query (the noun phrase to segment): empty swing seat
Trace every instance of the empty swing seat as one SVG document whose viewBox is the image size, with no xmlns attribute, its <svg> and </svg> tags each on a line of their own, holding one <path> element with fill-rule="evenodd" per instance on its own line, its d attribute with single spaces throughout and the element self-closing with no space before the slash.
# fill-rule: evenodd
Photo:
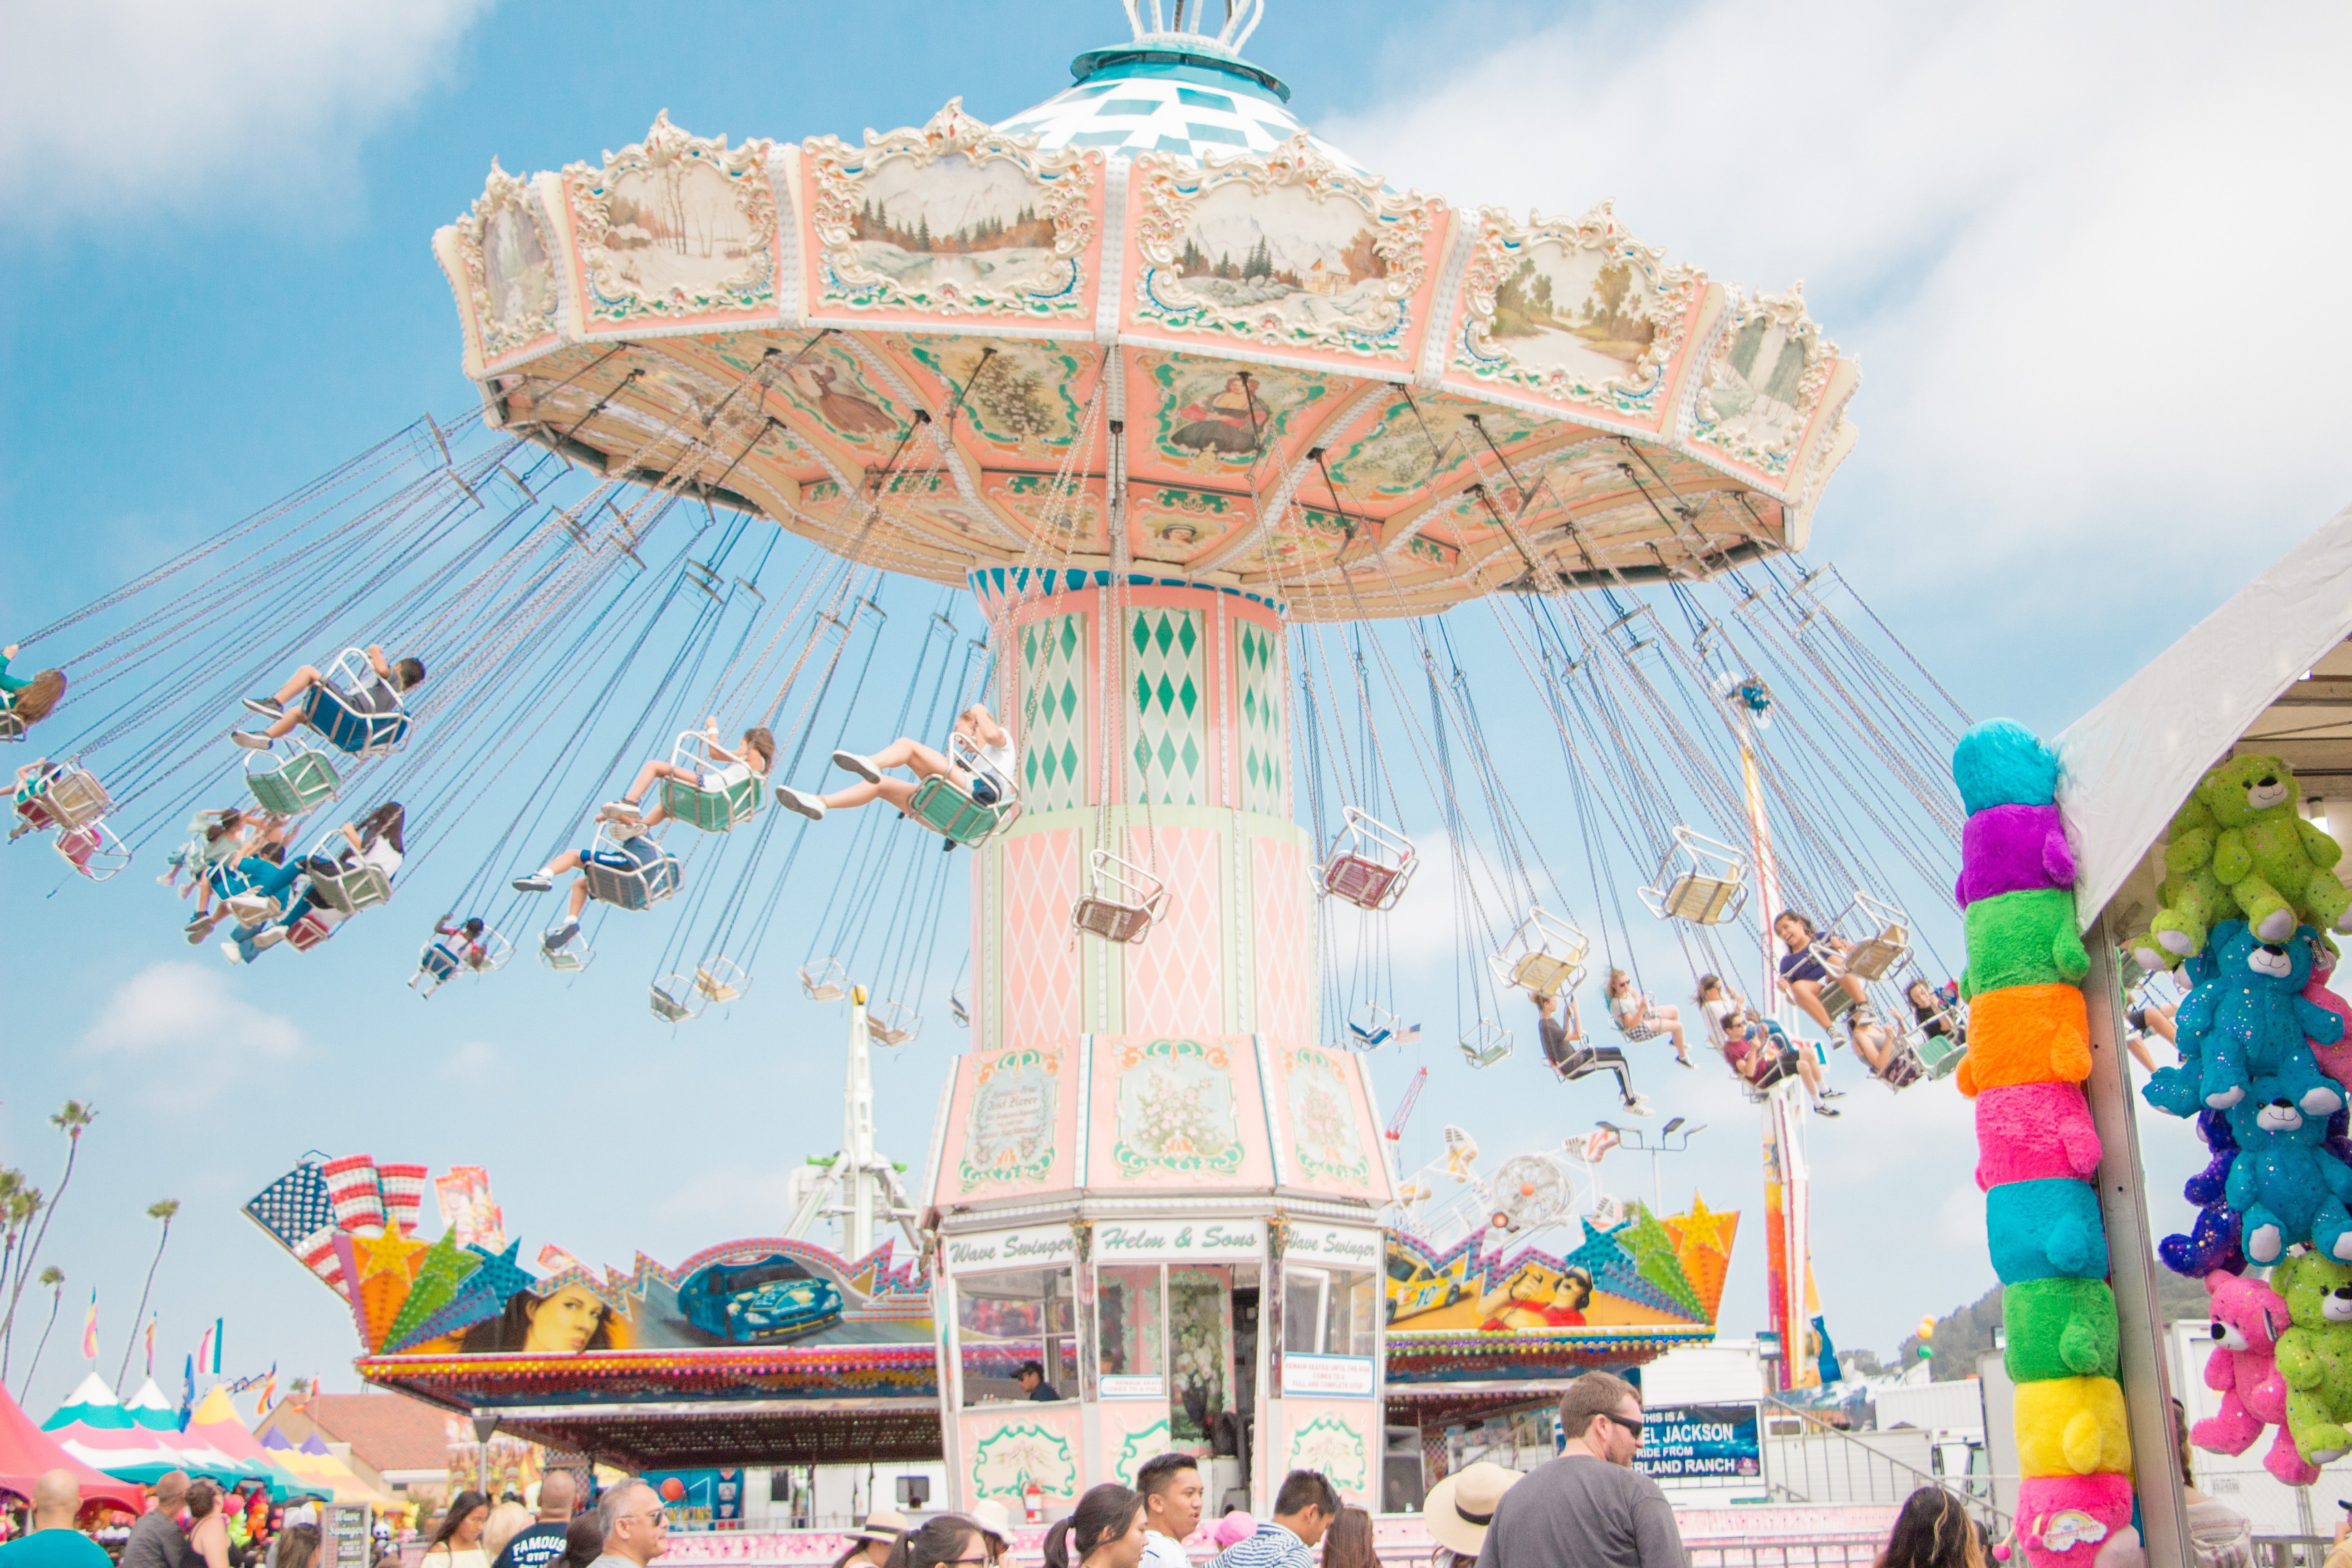
<svg viewBox="0 0 2352 1568">
<path fill-rule="evenodd" d="M 710 1001 L 724 1004 L 738 999 L 748 991 L 751 982 L 749 973 L 732 960 L 719 955 L 697 967 L 694 979 L 696 990 Z"/>
<path fill-rule="evenodd" d="M 1820 934 L 1810 951 L 1832 974 L 1848 975 L 1868 982 L 1880 982 L 1911 956 L 1907 915 L 1899 909 L 1857 891 L 1851 905 Z"/>
<path fill-rule="evenodd" d="M 897 1047 L 908 1043 L 919 1033 L 920 1018 L 903 1005 L 886 1000 L 875 1002 L 869 1008 L 867 1016 L 868 1032 L 874 1040 L 885 1046 Z"/>
<path fill-rule="evenodd" d="M 1352 805 L 1345 809 L 1344 823 L 1322 868 L 1321 883 L 1324 892 L 1372 912 L 1383 912 L 1393 908 L 1409 886 L 1418 858 L 1409 840 Z"/>
<path fill-rule="evenodd" d="M 543 942 L 539 945 L 540 958 L 545 966 L 559 973 L 572 973 L 583 970 L 594 961 L 594 952 L 587 943 L 583 932 L 574 935 L 571 941 L 560 947 L 550 950 Z"/>
<path fill-rule="evenodd" d="M 965 998 L 960 994 L 951 994 L 950 1001 L 950 1009 L 951 1019 L 958 1027 L 969 1028 L 971 1022 L 970 1009 Z"/>
<path fill-rule="evenodd" d="M 130 865 L 132 853 L 101 819 L 77 826 L 60 829 L 52 846 L 78 874 L 102 883 Z"/>
<path fill-rule="evenodd" d="M 1467 1064 L 1475 1068 L 1486 1068 L 1500 1062 L 1510 1055 L 1513 1049 L 1513 1036 L 1496 1022 L 1480 1019 L 1460 1040 L 1459 1048 Z"/>
<path fill-rule="evenodd" d="M 748 773 L 718 789 L 707 789 L 698 784 L 669 777 L 662 782 L 662 802 L 665 814 L 701 831 L 724 833 L 756 816 L 766 794 L 766 781 Z M 701 779 L 721 774 L 726 766 L 709 754 L 708 735 L 689 731 L 677 737 L 671 760 L 674 766 L 692 772 Z"/>
<path fill-rule="evenodd" d="M 1370 1050 L 1388 1043 L 1396 1034 L 1398 1020 L 1393 1013 L 1369 1004 L 1350 1016 L 1348 1024 L 1349 1044 L 1359 1049 Z"/>
<path fill-rule="evenodd" d="M 1574 924 L 1550 915 L 1538 905 L 1529 905 L 1528 914 L 1490 960 L 1491 967 L 1503 983 L 1538 996 L 1553 996 L 1581 983 L 1584 962 L 1589 953 L 1590 939 Z"/>
<path fill-rule="evenodd" d="M 331 758 L 317 746 L 299 745 L 287 753 L 248 752 L 246 769 L 247 785 L 263 810 L 286 817 L 300 816 L 317 805 L 335 797 L 341 787 L 341 776 Z"/>
<path fill-rule="evenodd" d="M 838 960 L 829 959 L 800 968 L 799 976 L 803 992 L 812 1001 L 824 1002 L 840 1000 L 848 994 L 848 985 L 845 968 Z"/>
<path fill-rule="evenodd" d="M 622 910 L 639 912 L 677 894 L 683 881 L 679 859 L 640 833 L 617 840 L 601 827 L 588 855 L 583 858 L 579 870 L 591 899 Z"/>
<path fill-rule="evenodd" d="M 683 975 L 670 974 L 649 985 L 648 999 L 650 1012 L 662 1021 L 674 1024 L 690 1020 L 698 1014 L 703 1004 L 694 986 Z"/>
<path fill-rule="evenodd" d="M 396 696 L 392 710 L 379 712 L 362 707 L 354 692 L 380 684 L 362 648 L 346 648 L 322 673 L 325 679 L 307 691 L 301 710 L 301 720 L 336 749 L 363 758 L 397 751 L 408 736 L 412 723 Z"/>
<path fill-rule="evenodd" d="M 1674 844 L 1665 856 L 1653 885 L 1639 889 L 1638 897 L 1655 917 L 1707 926 L 1723 924 L 1737 917 L 1747 902 L 1747 857 L 1732 847 L 1680 826 L 1674 829 Z"/>
<path fill-rule="evenodd" d="M 1091 856 L 1092 890 L 1080 898 L 1073 907 L 1072 926 L 1076 930 L 1120 943 L 1140 943 L 1162 911 L 1166 892 L 1164 882 L 1107 850 L 1097 849 Z"/>
<path fill-rule="evenodd" d="M 36 799 L 49 821 L 40 826 L 54 826 L 66 829 L 80 828 L 94 823 L 112 809 L 113 804 L 103 785 L 87 768 L 68 763 L 51 772 Z"/>
</svg>

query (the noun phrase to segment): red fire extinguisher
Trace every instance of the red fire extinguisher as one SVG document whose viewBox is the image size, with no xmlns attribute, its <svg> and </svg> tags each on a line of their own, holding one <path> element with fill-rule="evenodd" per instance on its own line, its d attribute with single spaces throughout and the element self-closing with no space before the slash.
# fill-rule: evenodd
<svg viewBox="0 0 2352 1568">
<path fill-rule="evenodd" d="M 1024 1488 L 1023 1493 L 1025 1523 L 1037 1523 L 1042 1521 L 1044 1508 L 1042 1489 L 1034 1479 L 1031 1479 Z"/>
</svg>

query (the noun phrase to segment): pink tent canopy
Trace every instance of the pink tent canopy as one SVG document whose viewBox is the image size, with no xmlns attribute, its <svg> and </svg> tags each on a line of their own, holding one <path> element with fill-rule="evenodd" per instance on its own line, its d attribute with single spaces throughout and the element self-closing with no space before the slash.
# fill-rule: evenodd
<svg viewBox="0 0 2352 1568">
<path fill-rule="evenodd" d="M 101 1499 L 134 1514 L 144 1510 L 144 1495 L 137 1485 L 114 1479 L 75 1458 L 31 1421 L 5 1393 L 0 1389 L 0 1487 L 29 1499 L 38 1477 L 51 1469 L 63 1468 L 76 1475 L 85 1504 Z"/>
</svg>

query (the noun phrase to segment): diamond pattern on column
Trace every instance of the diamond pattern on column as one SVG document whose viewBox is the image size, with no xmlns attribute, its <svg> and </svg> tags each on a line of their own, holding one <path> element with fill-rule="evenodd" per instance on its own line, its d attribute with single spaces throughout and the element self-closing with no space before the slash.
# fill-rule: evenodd
<svg viewBox="0 0 2352 1568">
<path fill-rule="evenodd" d="M 1130 713 L 1127 771 L 1127 800 L 1159 805 L 1198 805 L 1205 802 L 1203 775 L 1208 696 L 1205 685 L 1199 611 L 1152 606 L 1129 612 Z"/>
<path fill-rule="evenodd" d="M 1287 1045 L 1313 1042 L 1309 978 L 1313 969 L 1308 913 L 1308 890 L 1301 849 L 1296 845 L 1271 838 L 1254 838 L 1250 845 L 1258 1031 Z"/>
<path fill-rule="evenodd" d="M 1024 806 L 1033 812 L 1086 805 L 1088 800 L 1086 683 L 1086 616 L 1082 613 L 1046 615 L 1022 626 L 1020 635 L 1023 667 L 1023 710 L 1019 726 L 1021 786 Z"/>
<path fill-rule="evenodd" d="M 1129 827 L 1123 854 L 1165 881 L 1168 889 L 1167 912 L 1145 942 L 1127 950 L 1124 1029 L 1129 1037 L 1168 1035 L 1205 1036 L 1223 1033 L 1223 974 L 1224 944 L 1220 870 L 1226 849 L 1221 834 L 1213 828 Z"/>
<path fill-rule="evenodd" d="M 1276 816 L 1285 815 L 1284 769 L 1286 760 L 1278 632 L 1238 616 L 1235 621 L 1235 663 L 1239 689 L 1236 721 L 1241 756 L 1241 806 L 1245 810 Z"/>
<path fill-rule="evenodd" d="M 1011 837 L 1004 847 L 1003 1047 L 1061 1042 L 1080 1034 L 1081 949 L 1072 942 L 1068 926 L 1072 901 L 1079 883 L 1080 830 L 1066 828 Z"/>
</svg>

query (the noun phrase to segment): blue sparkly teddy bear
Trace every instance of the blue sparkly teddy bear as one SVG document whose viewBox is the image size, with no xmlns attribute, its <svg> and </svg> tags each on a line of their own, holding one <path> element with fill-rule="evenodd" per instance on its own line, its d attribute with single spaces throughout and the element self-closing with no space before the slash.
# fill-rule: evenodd
<svg viewBox="0 0 2352 1568">
<path fill-rule="evenodd" d="M 2272 1079 L 2307 1117 L 2326 1117 L 2345 1104 L 2339 1086 L 2320 1072 L 2308 1041 L 2332 1045 L 2344 1037 L 2344 1018 L 2300 996 L 2310 970 L 2310 949 L 2304 942 L 2262 942 L 2242 921 L 2227 921 L 2215 928 L 2215 999 L 2209 1028 L 2196 1027 L 2205 1022 L 2201 1005 L 2183 1022 L 2177 1016 L 2184 1055 L 2193 1048 L 2202 1058 L 2201 1094 L 2205 1106 L 2226 1110 L 2240 1103 L 2257 1079 Z"/>
<path fill-rule="evenodd" d="M 2168 1114 L 2187 1119 L 2204 1111 L 2202 1046 L 2220 999 L 2220 972 L 2211 948 L 2180 961 L 2181 978 L 2189 987 L 2175 1014 L 2175 1047 L 2181 1058 L 2179 1065 L 2157 1068 L 2141 1091 L 2147 1104 Z"/>
<path fill-rule="evenodd" d="M 2327 1147 L 2327 1118 L 2305 1114 L 2281 1079 L 2263 1077 L 2229 1112 L 2230 1129 L 2239 1147 L 2225 1183 L 2226 1205 L 2240 1215 L 2239 1243 L 2249 1261 L 2265 1266 L 2277 1262 L 2289 1245 L 2307 1242 L 2331 1259 L 2352 1262 L 2352 1173 Z"/>
</svg>

